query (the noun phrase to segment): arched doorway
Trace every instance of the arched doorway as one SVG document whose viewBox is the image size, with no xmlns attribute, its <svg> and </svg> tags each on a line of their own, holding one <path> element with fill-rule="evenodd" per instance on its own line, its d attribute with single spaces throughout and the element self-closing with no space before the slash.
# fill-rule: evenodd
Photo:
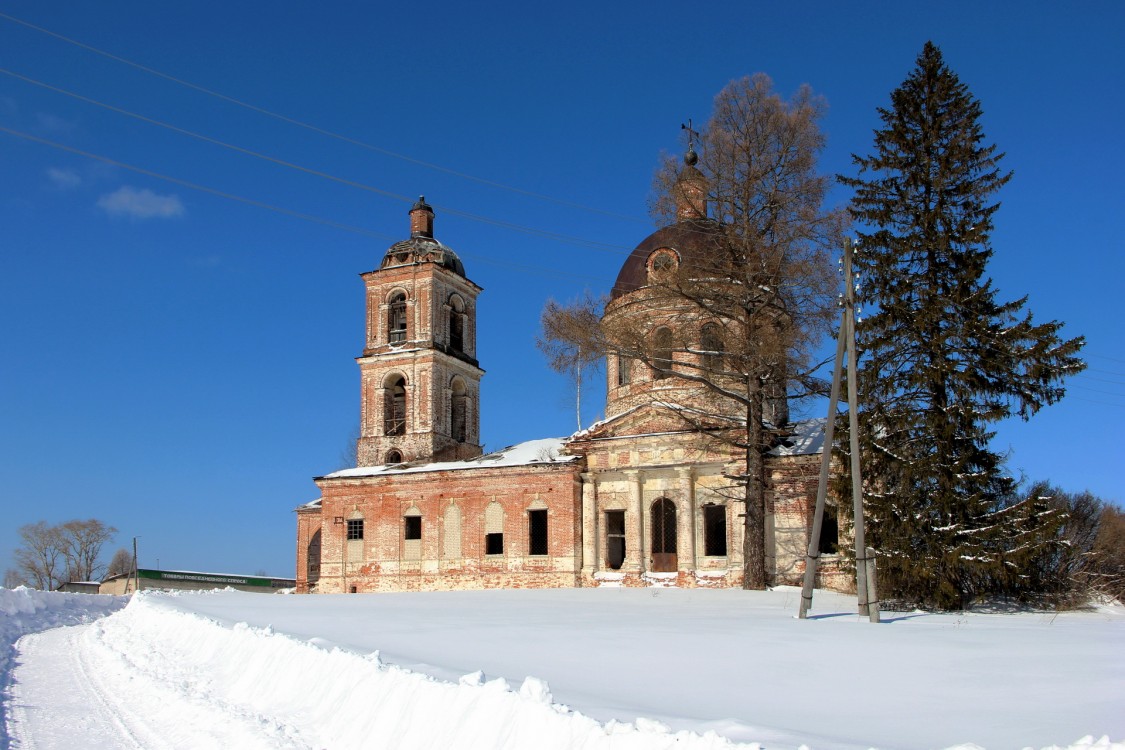
<svg viewBox="0 0 1125 750">
<path fill-rule="evenodd" d="M 677 514 L 675 504 L 669 498 L 659 498 L 651 506 L 652 553 L 652 572 L 677 572 Z"/>
</svg>

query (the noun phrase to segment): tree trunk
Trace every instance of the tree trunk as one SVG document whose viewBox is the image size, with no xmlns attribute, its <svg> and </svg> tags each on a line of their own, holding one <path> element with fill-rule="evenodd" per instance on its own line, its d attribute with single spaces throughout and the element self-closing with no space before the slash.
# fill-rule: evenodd
<svg viewBox="0 0 1125 750">
<path fill-rule="evenodd" d="M 763 478 L 763 463 L 761 449 L 763 428 L 761 388 L 757 378 L 750 377 L 749 398 L 746 415 L 745 481 L 744 490 L 745 503 L 744 526 L 744 573 L 743 588 L 749 590 L 761 590 L 767 587 L 767 574 L 765 562 L 766 541 L 765 528 L 765 498 Z"/>
</svg>

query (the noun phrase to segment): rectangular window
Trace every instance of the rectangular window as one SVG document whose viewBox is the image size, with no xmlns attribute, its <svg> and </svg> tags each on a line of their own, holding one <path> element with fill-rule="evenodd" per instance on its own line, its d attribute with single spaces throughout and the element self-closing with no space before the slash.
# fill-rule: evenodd
<svg viewBox="0 0 1125 750">
<path fill-rule="evenodd" d="M 487 533 L 485 536 L 485 555 L 498 555 L 503 554 L 503 533 Z"/>
<path fill-rule="evenodd" d="M 616 570 L 622 567 L 626 555 L 625 532 L 625 511 L 619 510 L 614 510 L 605 512 L 606 530 L 606 566 L 610 569 Z"/>
<path fill-rule="evenodd" d="M 529 520 L 529 555 L 548 555 L 548 510 L 530 510 L 528 514 Z"/>
<path fill-rule="evenodd" d="M 818 548 L 819 553 L 824 554 L 837 554 L 839 543 L 839 531 L 837 511 L 834 506 L 825 504 L 824 513 L 822 517 L 821 532 Z"/>
<path fill-rule="evenodd" d="M 726 505 L 703 505 L 704 545 L 704 556 L 727 556 L 726 511 Z"/>
<path fill-rule="evenodd" d="M 422 516 L 404 516 L 404 539 L 408 541 L 411 540 L 420 540 L 422 537 Z"/>
<path fill-rule="evenodd" d="M 364 519 L 352 519 L 347 521 L 346 536 L 347 540 L 362 540 L 364 537 Z"/>
</svg>

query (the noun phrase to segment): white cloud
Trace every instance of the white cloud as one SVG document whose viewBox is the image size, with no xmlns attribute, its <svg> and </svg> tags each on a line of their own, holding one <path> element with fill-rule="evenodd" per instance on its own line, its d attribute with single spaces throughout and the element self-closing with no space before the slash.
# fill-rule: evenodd
<svg viewBox="0 0 1125 750">
<path fill-rule="evenodd" d="M 160 196 L 147 189 L 138 189 L 128 186 L 123 186 L 117 190 L 102 196 L 96 204 L 112 216 L 125 216 L 136 219 L 163 218 L 174 218 L 184 215 L 185 208 L 177 195 Z"/>
<path fill-rule="evenodd" d="M 36 115 L 41 128 L 49 132 L 58 134 L 71 132 L 75 129 L 76 124 L 53 114 L 40 112 Z"/>
<path fill-rule="evenodd" d="M 61 189 L 69 189 L 74 188 L 80 185 L 82 180 L 78 173 L 71 169 L 65 169 L 52 167 L 47 169 L 47 174 L 49 178 L 55 186 Z"/>
</svg>

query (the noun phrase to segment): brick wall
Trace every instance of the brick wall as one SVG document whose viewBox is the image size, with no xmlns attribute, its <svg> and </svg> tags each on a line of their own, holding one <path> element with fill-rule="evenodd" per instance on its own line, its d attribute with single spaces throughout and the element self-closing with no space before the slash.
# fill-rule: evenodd
<svg viewBox="0 0 1125 750">
<path fill-rule="evenodd" d="M 579 505 L 575 463 L 442 471 L 317 480 L 322 492 L 321 516 L 323 529 L 320 592 L 542 587 L 574 586 L 578 584 L 580 546 L 578 536 Z M 529 509 L 547 511 L 547 555 L 530 555 Z M 490 555 L 486 538 L 486 513 L 494 502 L 501 512 L 502 551 Z M 364 532 L 359 559 L 349 563 L 345 537 L 348 518 L 364 520 Z M 420 517 L 421 539 L 406 539 L 406 516 Z"/>
</svg>

